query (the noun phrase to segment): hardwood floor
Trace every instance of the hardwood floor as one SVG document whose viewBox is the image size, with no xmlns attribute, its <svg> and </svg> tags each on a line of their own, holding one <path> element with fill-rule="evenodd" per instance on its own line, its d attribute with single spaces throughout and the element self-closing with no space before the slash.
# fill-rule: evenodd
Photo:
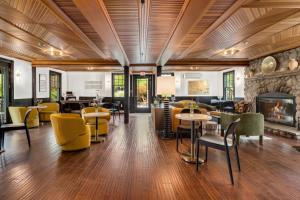
<svg viewBox="0 0 300 200">
<path fill-rule="evenodd" d="M 152 127 L 150 115 L 138 114 L 130 116 L 130 125 L 125 125 L 117 119 L 116 126 L 112 127 L 111 133 L 104 143 L 94 144 L 87 150 L 76 152 L 62 152 L 56 144 L 51 126 L 47 124 L 37 129 L 31 129 L 32 149 L 28 149 L 26 138 L 22 131 L 6 134 L 5 146 L 6 152 L 0 155 L 0 199 L 108 199 L 248 199 L 300 199 L 300 153 L 290 146 L 294 145 L 300 145 L 300 142 L 269 136 L 273 139 L 266 139 L 263 146 L 258 145 L 258 141 L 242 141 L 240 145 L 241 172 L 239 173 L 232 153 L 232 160 L 235 182 L 235 186 L 230 185 L 224 152 L 209 150 L 208 163 L 201 166 L 200 170 L 197 174 L 195 166 L 183 162 L 175 149 L 175 140 L 160 140 L 150 127 Z M 189 140 L 185 140 L 186 146 Z"/>
</svg>

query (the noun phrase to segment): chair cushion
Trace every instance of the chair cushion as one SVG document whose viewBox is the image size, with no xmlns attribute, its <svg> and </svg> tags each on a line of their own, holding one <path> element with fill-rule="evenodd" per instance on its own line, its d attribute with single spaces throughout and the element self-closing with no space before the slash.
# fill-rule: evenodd
<svg viewBox="0 0 300 200">
<path fill-rule="evenodd" d="M 225 146 L 224 141 L 224 137 L 218 136 L 220 135 L 207 134 L 205 135 L 200 137 L 199 140 L 207 142 L 214 144 L 216 144 L 220 145 Z M 227 142 L 228 146 L 232 146 L 232 140 L 228 138 L 227 137 Z"/>
<path fill-rule="evenodd" d="M 3 124 L 2 123 L 1 128 L 14 128 L 23 127 L 26 125 L 23 123 L 19 123 L 15 124 Z"/>
</svg>

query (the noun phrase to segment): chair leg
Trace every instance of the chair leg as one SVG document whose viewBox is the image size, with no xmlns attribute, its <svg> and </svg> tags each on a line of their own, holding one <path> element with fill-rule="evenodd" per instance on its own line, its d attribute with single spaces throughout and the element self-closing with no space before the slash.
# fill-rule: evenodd
<svg viewBox="0 0 300 200">
<path fill-rule="evenodd" d="M 26 126 L 25 130 L 26 134 L 29 147 L 31 147 L 30 137 L 28 128 Z"/>
<path fill-rule="evenodd" d="M 207 162 L 208 158 L 208 146 L 205 146 L 205 162 Z"/>
<path fill-rule="evenodd" d="M 179 134 L 177 130 L 176 137 L 176 150 L 178 153 L 179 141 L 178 134 Z"/>
<path fill-rule="evenodd" d="M 183 142 L 182 137 L 182 133 L 179 131 L 180 141 L 182 145 Z"/>
<path fill-rule="evenodd" d="M 199 167 L 199 149 L 200 143 L 199 145 L 199 141 L 197 138 L 196 151 L 196 171 L 198 171 Z"/>
<path fill-rule="evenodd" d="M 225 150 L 226 151 L 226 155 L 228 168 L 230 176 L 232 186 L 233 184 L 234 186 L 234 182 L 233 177 L 231 164 L 229 150 L 227 146 Z"/>
<path fill-rule="evenodd" d="M 237 160 L 238 170 L 241 171 L 240 164 L 239 156 L 238 149 L 237 145 L 234 146 L 236 159 Z"/>
<path fill-rule="evenodd" d="M 4 152 L 4 131 L 0 131 L 0 154 L 3 150 Z"/>
<path fill-rule="evenodd" d="M 236 135 L 236 144 L 239 145 L 240 139 L 240 135 Z"/>
<path fill-rule="evenodd" d="M 1 144 L 4 151 L 5 136 L 5 132 L 3 131 L 2 131 L 2 144 Z"/>
<path fill-rule="evenodd" d="M 262 145 L 263 145 L 263 136 L 261 136 L 263 135 L 259 136 L 259 144 Z"/>
</svg>

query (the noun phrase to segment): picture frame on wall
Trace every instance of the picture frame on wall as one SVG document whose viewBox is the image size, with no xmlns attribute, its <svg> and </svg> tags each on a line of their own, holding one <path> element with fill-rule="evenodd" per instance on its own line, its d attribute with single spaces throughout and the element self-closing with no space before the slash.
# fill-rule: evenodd
<svg viewBox="0 0 300 200">
<path fill-rule="evenodd" d="M 39 92 L 47 92 L 47 75 L 45 74 L 39 74 Z"/>
<path fill-rule="evenodd" d="M 192 81 L 188 81 L 188 95 L 209 95 L 209 84 L 207 80 L 190 80 Z"/>
</svg>

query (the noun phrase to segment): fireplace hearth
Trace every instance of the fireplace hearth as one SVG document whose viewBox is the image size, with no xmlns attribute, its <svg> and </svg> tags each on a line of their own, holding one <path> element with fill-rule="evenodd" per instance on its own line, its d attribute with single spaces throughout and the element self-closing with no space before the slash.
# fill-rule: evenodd
<svg viewBox="0 0 300 200">
<path fill-rule="evenodd" d="M 274 123 L 282 124 L 290 126 L 295 127 L 295 123 L 296 105 L 295 98 L 293 95 L 282 93 L 265 93 L 267 94 L 262 94 L 256 97 L 256 111 L 263 114 L 265 118 L 265 120 Z"/>
</svg>

